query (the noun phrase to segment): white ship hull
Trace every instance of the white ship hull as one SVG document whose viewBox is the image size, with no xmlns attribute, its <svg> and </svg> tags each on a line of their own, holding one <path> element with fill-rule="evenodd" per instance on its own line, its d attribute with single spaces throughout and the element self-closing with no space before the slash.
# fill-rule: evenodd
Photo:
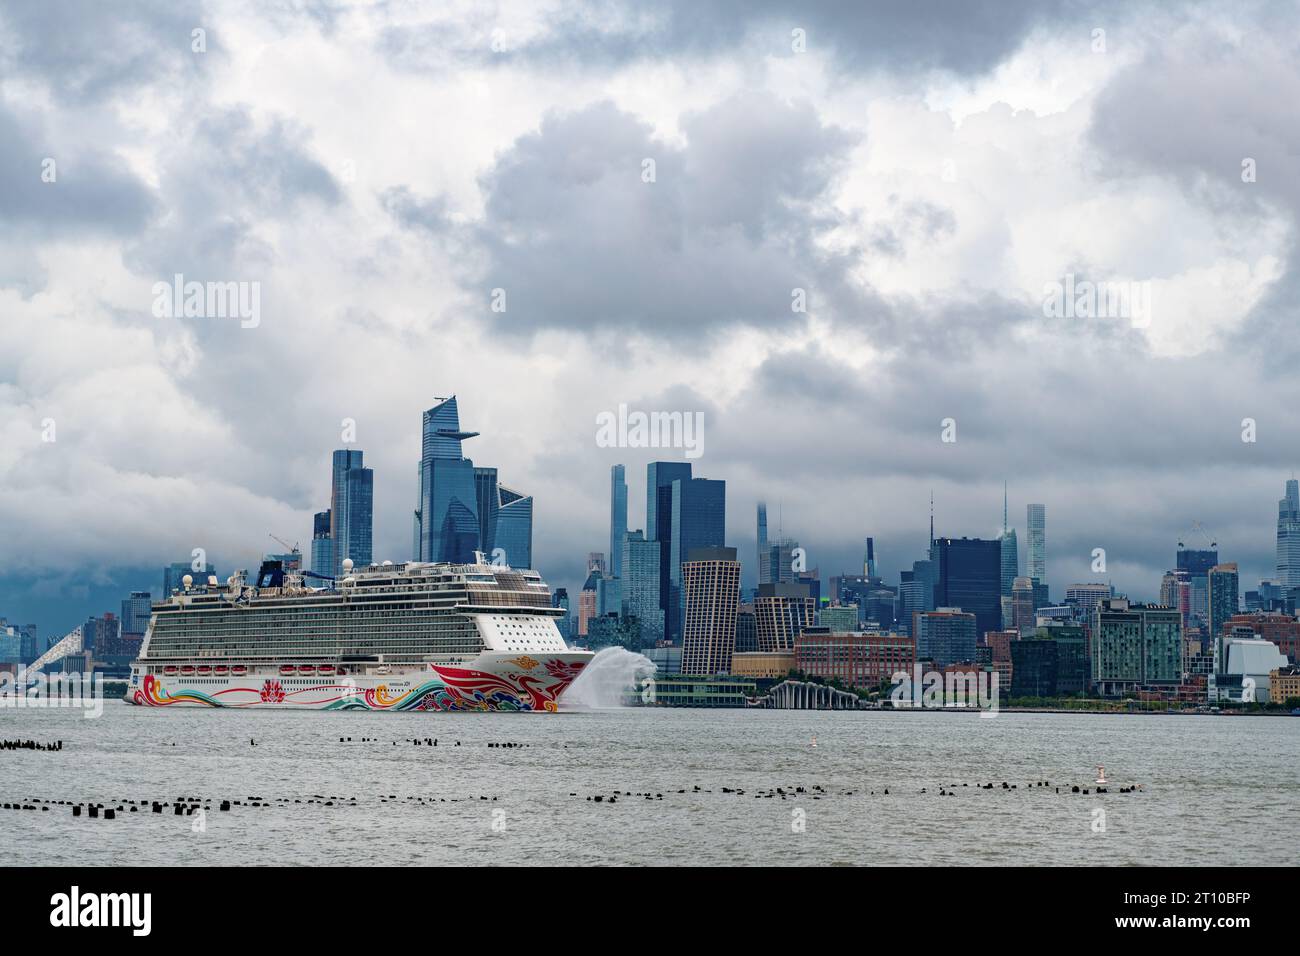
<svg viewBox="0 0 1300 956">
<path fill-rule="evenodd" d="M 280 665 L 252 666 L 242 675 L 218 674 L 208 661 L 147 666 L 139 661 L 133 671 L 127 699 L 136 705 L 157 707 L 186 706 L 319 710 L 518 711 L 556 712 L 560 697 L 593 656 L 592 652 L 569 650 L 558 652 L 509 653 L 485 651 L 466 664 L 351 668 L 344 664 L 345 675 L 304 673 L 308 665 Z"/>
</svg>

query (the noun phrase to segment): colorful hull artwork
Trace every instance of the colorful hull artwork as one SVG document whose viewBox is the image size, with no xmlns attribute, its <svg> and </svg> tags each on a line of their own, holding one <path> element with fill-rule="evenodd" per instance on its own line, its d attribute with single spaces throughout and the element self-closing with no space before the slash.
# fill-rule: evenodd
<svg viewBox="0 0 1300 956">
<path fill-rule="evenodd" d="M 469 667 L 429 666 L 425 669 L 395 669 L 390 675 L 362 674 L 348 677 L 284 678 L 273 668 L 243 676 L 205 680 L 200 688 L 191 677 L 148 674 L 133 678 L 128 700 L 140 706 L 163 707 L 180 705 L 245 708 L 261 707 L 326 710 L 467 711 L 557 711 L 559 697 L 584 668 L 590 653 L 506 656 L 482 656 Z"/>
</svg>

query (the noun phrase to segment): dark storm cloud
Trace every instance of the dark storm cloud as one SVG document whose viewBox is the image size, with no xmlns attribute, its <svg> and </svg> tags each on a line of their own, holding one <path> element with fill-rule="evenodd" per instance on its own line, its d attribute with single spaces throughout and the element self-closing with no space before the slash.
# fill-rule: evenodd
<svg viewBox="0 0 1300 956">
<path fill-rule="evenodd" d="M 34 116 L 21 116 L 0 101 L 0 223 L 9 235 L 48 236 L 88 229 L 120 234 L 134 233 L 141 229 L 154 207 L 154 199 L 147 187 L 128 170 L 124 163 L 94 143 L 72 143 L 60 137 L 51 137 L 44 124 Z M 51 159 L 52 182 L 42 177 Z"/>
<path fill-rule="evenodd" d="M 770 95 L 750 93 L 684 118 L 682 128 L 689 145 L 682 149 L 655 139 L 649 126 L 606 102 L 546 119 L 538 132 L 521 137 L 482 178 L 485 217 L 467 236 L 481 254 L 472 261 L 480 267 L 466 284 L 480 288 L 486 304 L 490 288 L 506 289 L 508 310 L 515 327 L 637 331 L 669 337 L 696 336 L 740 323 L 763 327 L 802 328 L 804 316 L 792 311 L 793 289 L 805 289 L 810 313 L 830 303 L 869 305 L 847 280 L 848 257 L 827 254 L 816 247 L 817 234 L 836 221 L 816 206 L 853 139 L 843 131 L 822 125 L 811 106 L 787 104 Z M 389 209 L 406 225 L 449 234 L 444 205 L 397 191 L 385 196 Z M 646 160 L 654 162 L 654 182 L 643 181 Z"/>
<path fill-rule="evenodd" d="M 219 39 L 199 0 L 122 0 L 108 4 L 99 0 L 58 0 L 54 2 L 17 0 L 0 8 L 0 73 L 40 78 L 62 100 L 82 105 L 155 83 L 175 83 L 203 68 L 206 58 L 218 51 Z M 207 54 L 195 54 L 191 47 L 191 33 L 196 28 L 207 29 Z"/>
</svg>

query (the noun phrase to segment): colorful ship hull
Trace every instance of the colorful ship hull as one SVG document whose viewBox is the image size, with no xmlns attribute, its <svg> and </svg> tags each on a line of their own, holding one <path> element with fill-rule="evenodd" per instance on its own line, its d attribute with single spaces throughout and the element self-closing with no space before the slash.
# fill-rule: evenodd
<svg viewBox="0 0 1300 956">
<path fill-rule="evenodd" d="M 312 710 L 473 711 L 523 711 L 554 712 L 559 709 L 559 699 L 592 656 L 589 652 L 572 651 L 537 655 L 513 655 L 484 653 L 465 667 L 429 665 L 423 668 L 393 668 L 391 673 L 350 674 L 346 676 L 284 676 L 275 667 L 237 677 L 206 678 L 133 673 L 127 699 L 140 706 L 159 707 L 186 706 Z"/>
</svg>

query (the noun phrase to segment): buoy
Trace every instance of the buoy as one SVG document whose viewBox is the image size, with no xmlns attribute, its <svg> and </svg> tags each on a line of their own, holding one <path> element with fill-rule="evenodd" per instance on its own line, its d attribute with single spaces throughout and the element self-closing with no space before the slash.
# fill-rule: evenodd
<svg viewBox="0 0 1300 956">
<path fill-rule="evenodd" d="M 817 743 L 817 739 L 814 734 L 811 741 L 811 748 L 816 749 L 818 745 Z"/>
<path fill-rule="evenodd" d="M 1097 768 L 1098 774 L 1095 783 L 1101 785 L 1107 784 L 1109 782 L 1105 775 L 1103 766 L 1099 765 Z"/>
</svg>

